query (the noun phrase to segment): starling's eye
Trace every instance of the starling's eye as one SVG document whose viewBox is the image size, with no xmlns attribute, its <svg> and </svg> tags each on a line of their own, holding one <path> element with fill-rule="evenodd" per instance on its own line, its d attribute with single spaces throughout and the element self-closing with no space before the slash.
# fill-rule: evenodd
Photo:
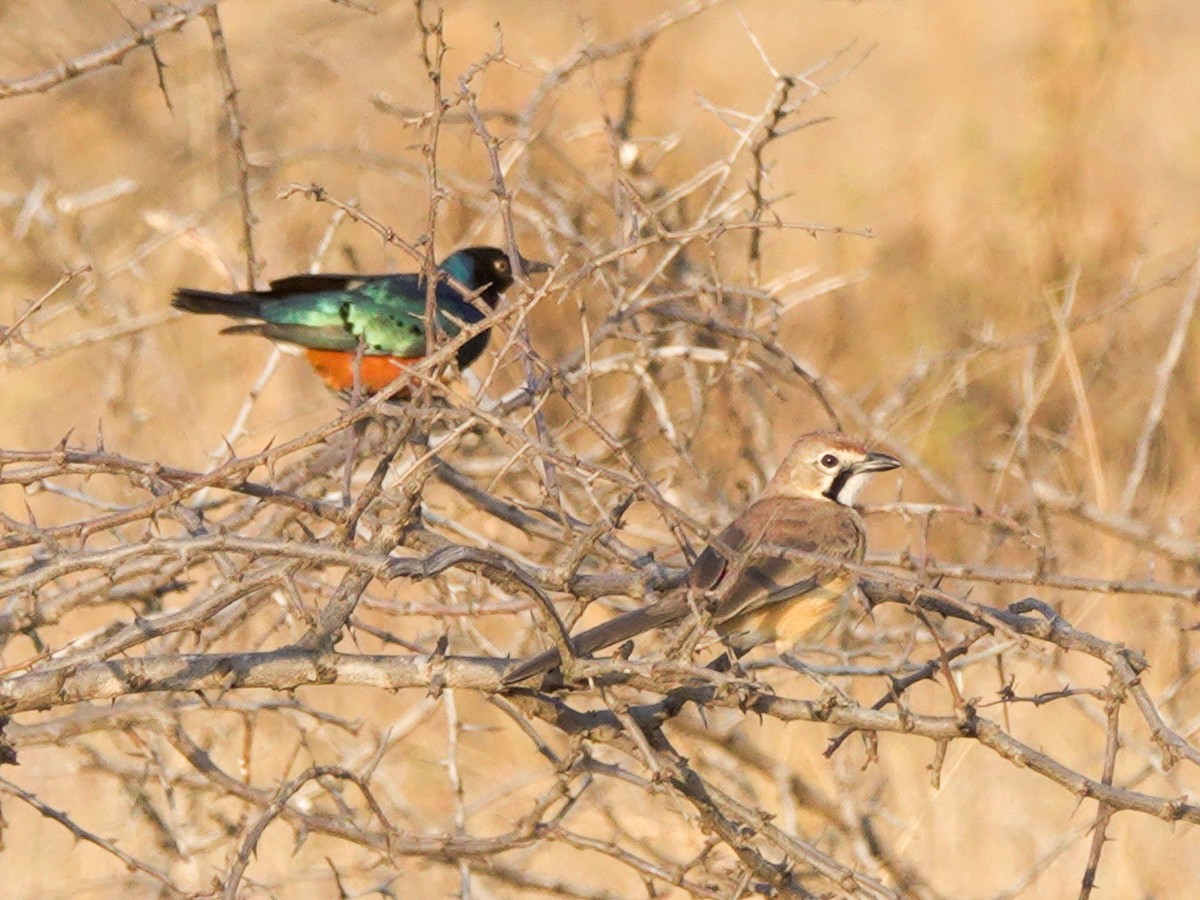
<svg viewBox="0 0 1200 900">
<path fill-rule="evenodd" d="M 495 267 L 496 271 L 501 274 L 504 274 L 508 272 L 510 268 L 510 262 L 505 258 L 500 258 L 496 260 Z"/>
<path fill-rule="evenodd" d="M 820 461 L 821 466 L 827 469 L 832 469 L 837 467 L 839 463 L 838 458 L 832 454 L 825 454 Z"/>
</svg>

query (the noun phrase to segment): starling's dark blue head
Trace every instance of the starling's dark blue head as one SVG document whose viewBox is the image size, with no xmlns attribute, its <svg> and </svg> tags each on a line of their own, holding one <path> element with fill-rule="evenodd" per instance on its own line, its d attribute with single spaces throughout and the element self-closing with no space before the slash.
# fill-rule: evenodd
<svg viewBox="0 0 1200 900">
<path fill-rule="evenodd" d="M 474 289 L 491 286 L 482 296 L 490 305 L 495 306 L 501 294 L 514 283 L 511 262 L 505 250 L 488 246 L 476 246 L 457 251 L 442 262 L 439 267 L 464 286 Z M 527 273 L 549 270 L 547 264 L 522 258 L 522 266 Z"/>
</svg>

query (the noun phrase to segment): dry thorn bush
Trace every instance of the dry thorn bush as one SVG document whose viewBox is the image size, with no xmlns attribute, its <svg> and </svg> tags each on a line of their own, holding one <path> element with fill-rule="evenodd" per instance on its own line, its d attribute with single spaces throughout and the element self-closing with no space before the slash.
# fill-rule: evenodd
<svg viewBox="0 0 1200 900">
<path fill-rule="evenodd" d="M 0 84 L 4 102 L 45 103 L 91 79 L 157 76 L 161 102 L 174 102 L 169 41 L 208 27 L 208 64 L 224 122 L 215 138 L 232 160 L 213 205 L 191 216 L 156 217 L 157 231 L 118 264 L 76 260 L 0 332 L 0 360 L 14 371 L 44 372 L 80 349 L 112 346 L 106 423 L 120 418 L 173 284 L 152 285 L 161 306 L 79 319 L 63 297 L 104 298 L 151 256 L 193 253 L 207 268 L 187 276 L 258 284 L 267 210 L 329 223 L 309 263 L 321 267 L 349 231 L 397 253 L 396 268 L 428 267 L 481 223 L 496 242 L 555 263 L 547 278 L 521 282 L 489 320 L 493 350 L 460 382 L 449 369 L 458 340 L 439 345 L 409 380 L 374 398 L 318 399 L 306 424 L 277 416 L 268 441 L 250 424 L 279 378 L 280 355 L 271 353 L 229 426 L 206 433 L 211 463 L 184 467 L 170 446 L 146 456 L 76 432 L 42 449 L 0 444 L 0 810 L 6 870 L 35 858 L 28 835 L 56 828 L 98 851 L 70 875 L 27 867 L 63 893 L 259 896 L 454 893 L 465 896 L 952 896 L 965 890 L 947 869 L 971 871 L 980 842 L 949 845 L 933 814 L 906 815 L 934 795 L 961 809 L 954 829 L 981 832 L 1010 820 L 995 791 L 1046 828 L 1021 823 L 985 844 L 1007 873 L 986 895 L 1011 896 L 1070 877 L 1086 897 L 1134 834 L 1164 820 L 1187 834 L 1199 820 L 1187 613 L 1197 597 L 1200 543 L 1159 512 L 1178 488 L 1158 470 L 1163 432 L 1196 403 L 1175 391 L 1200 289 L 1200 263 L 1190 259 L 1121 280 L 1081 300 L 1081 272 L 1067 271 L 1030 328 L 970 335 L 944 351 L 906 355 L 902 339 L 873 384 L 860 368 L 803 357 L 819 304 L 839 304 L 852 280 L 779 264 L 807 240 L 865 241 L 869 231 L 780 215 L 776 154 L 814 123 L 866 54 L 851 45 L 796 73 L 781 70 L 748 23 L 739 23 L 768 87 L 756 109 L 694 99 L 722 139 L 686 174 L 669 163 L 673 139 L 641 123 L 649 56 L 720 3 L 682 5 L 611 40 L 588 39 L 552 62 L 513 58 L 498 27 L 487 49 L 452 73 L 445 58 L 456 37 L 442 11 L 420 3 L 404 17 L 420 36 L 409 60 L 426 77 L 427 102 L 371 101 L 410 137 L 407 158 L 353 163 L 403 175 L 417 230 L 393 223 L 387 207 L 258 159 L 238 70 L 263 63 L 233 41 L 226 3 L 203 2 L 146 15 L 128 33 L 66 63 Z M 736 674 L 716 673 L 649 636 L 627 656 L 571 661 L 557 690 L 501 685 L 507 661 L 564 641 L 571 630 L 679 586 L 688 558 L 756 492 L 796 433 L 833 425 L 862 436 L 906 462 L 898 496 L 866 507 L 872 537 L 860 608 L 826 644 L 773 658 L 758 650 Z M 1096 337 L 1151 301 L 1173 310 L 1137 416 L 1119 420 L 1095 408 L 1104 367 L 1146 368 Z M 13 236 L 63 250 L 73 215 L 128 193 L 118 180 L 95 195 L 48 199 L 47 185 L 16 199 Z M 956 391 L 996 402 L 970 455 L 930 424 Z M 1112 599 L 1157 612 L 1162 632 L 1138 650 L 1094 610 Z M 526 87 L 497 100 L 487 88 L 510 74 Z M 152 56 L 152 71 L 108 70 L 139 53 Z M 207 225 L 220 215 L 231 223 L 223 249 Z M 224 397 L 247 383 L 213 368 Z M 1171 666 L 1173 679 L 1147 686 L 1149 666 Z M 1113 446 L 1130 448 L 1121 477 L 1114 475 Z M 374 15 L 366 5 L 343 4 L 342 19 Z"/>
</svg>

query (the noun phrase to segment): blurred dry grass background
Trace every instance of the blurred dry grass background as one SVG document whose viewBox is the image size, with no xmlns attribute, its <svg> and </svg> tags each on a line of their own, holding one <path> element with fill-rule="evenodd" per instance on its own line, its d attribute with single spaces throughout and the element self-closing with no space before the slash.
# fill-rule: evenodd
<svg viewBox="0 0 1200 900">
<path fill-rule="evenodd" d="M 1131 3 L 742 2 L 716 5 L 663 32 L 637 70 L 635 116 L 624 150 L 639 162 L 623 170 L 609 125 L 621 112 L 628 56 L 586 65 L 537 109 L 537 136 L 509 170 L 523 252 L 578 268 L 629 224 L 614 184 L 680 186 L 727 153 L 735 140 L 720 110 L 759 114 L 774 85 L 763 56 L 781 72 L 845 73 L 804 105 L 803 117 L 832 117 L 769 145 L 771 209 L 781 220 L 870 230 L 871 236 L 767 230 L 759 283 L 784 301 L 777 341 L 837 389 L 847 429 L 911 451 L 928 469 L 904 478 L 902 499 L 972 506 L 1016 519 L 1053 544 L 1052 568 L 1089 577 L 1195 584 L 1198 562 L 1149 550 L 1144 535 L 1193 547 L 1199 526 L 1195 325 L 1182 316 L 1200 233 L 1200 84 L 1193 67 L 1200 26 L 1192 0 Z M 0 99 L 0 324 L 10 325 L 68 269 L 89 268 L 44 303 L 0 350 L 0 449 L 51 448 L 69 433 L 132 457 L 200 470 L 212 464 L 272 350 L 264 341 L 217 337 L 218 322 L 176 316 L 166 306 L 173 287 L 245 284 L 236 173 L 208 31 L 199 20 L 157 41 L 168 107 L 149 51 L 44 92 Z M 427 109 L 430 95 L 411 4 L 379 1 L 375 13 L 317 0 L 229 0 L 220 6 L 250 157 L 257 253 L 268 279 L 307 269 L 330 232 L 332 207 L 278 194 L 289 182 L 316 183 L 415 240 L 428 221 L 422 133 L 395 108 Z M 928 783 L 931 744 L 887 735 L 869 766 L 860 746 L 823 759 L 826 728 L 723 713 L 709 725 L 744 737 L 848 809 L 878 803 L 885 843 L 943 897 L 1060 896 L 1078 892 L 1095 807 L 965 741 L 950 746 L 939 788 Z M 286 714 L 261 720 L 249 754 L 233 712 L 186 711 L 193 738 L 238 773 L 273 788 L 287 766 L 369 753 L 388 726 L 416 728 L 387 757 L 388 796 L 419 827 L 452 821 L 455 791 L 443 764 L 446 724 L 419 692 L 311 688 L 307 702 L 368 727 L 357 735 Z M 521 112 L 549 70 L 581 45 L 622 41 L 679 4 L 512 2 L 445 4 L 446 89 L 495 46 L 497 22 L 510 65 L 490 65 L 474 84 L 482 111 Z M 684 422 L 692 464 L 684 465 L 651 423 L 630 449 L 672 500 L 708 526 L 728 521 L 799 433 L 829 422 L 801 381 L 779 374 L 774 391 L 732 392 L 727 403 L 754 397 L 770 427 L 740 431 L 718 412 Z M 1145 682 L 1174 727 L 1190 738 L 1198 720 L 1193 603 L 1168 597 L 1037 589 L 1075 625 L 1148 654 Z M 163 852 L 127 797 L 93 766 L 140 768 L 160 750 L 128 730 L 92 742 L 93 759 L 33 740 L 6 776 L 144 859 Z M 1 863 L 6 897 L 121 896 L 148 886 L 28 807 L 6 799 Z M 111 42 L 149 14 L 143 3 L 50 0 L 0 5 L 0 79 L 19 79 Z M 1099 876 L 1101 897 L 1191 897 L 1200 881 L 1196 828 L 1126 813 L 1114 819 Z M 466 123 L 448 119 L 437 154 L 445 197 L 435 237 L 440 256 L 459 245 L 503 241 L 485 150 Z M 459 690 L 456 715 L 467 724 L 458 763 L 469 792 L 522 791 L 544 776 L 509 721 L 481 699 Z M 287 356 L 264 386 L 233 446 L 247 454 L 331 419 L 339 407 L 300 361 Z M 956 562 L 1032 566 L 1035 554 L 949 519 L 922 534 L 919 520 L 882 512 L 870 518 L 873 551 Z M 250 866 L 261 896 L 337 896 L 328 859 L 350 867 L 340 842 L 313 835 L 294 857 L 292 833 L 273 825 Z M 1103 710 L 1078 700 L 1044 710 L 1014 705 L 1005 723 L 1035 747 L 1094 775 L 1104 757 Z M 530 314 L 533 345 L 545 360 L 560 361 L 583 345 L 580 316 L 598 322 L 614 288 L 636 285 L 650 264 L 638 256 L 624 269 L 541 303 Z M 327 271 L 412 270 L 412 260 L 359 223 L 338 221 L 320 265 Z M 175 816 L 195 822 L 193 864 L 171 869 L 179 883 L 203 891 L 228 857 L 217 823 L 244 815 L 231 800 L 226 808 L 177 806 Z M 556 879 L 565 865 L 599 896 L 639 896 L 640 879 L 562 844 L 526 862 L 533 873 Z M 746 233 L 691 244 L 661 282 L 707 276 L 749 284 Z M 1116 780 L 1166 797 L 1197 793 L 1195 771 L 1162 770 L 1147 733 L 1133 728 Z M 1096 679 L 1094 663 L 1031 653 L 1018 659 L 1021 695 Z M 76 520 L 87 510 L 69 498 L 2 487 L 0 513 L 43 525 Z M 456 868 L 413 861 L 392 887 L 397 896 L 441 896 L 461 888 Z M 778 806 L 770 773 L 746 774 L 745 790 L 813 841 L 828 823 Z M 634 790 L 628 832 L 649 841 L 696 840 L 679 818 L 640 817 Z M 983 666 L 963 671 L 962 695 L 993 699 L 1006 670 Z M 1142 434 L 1173 335 L 1185 342 L 1147 440 Z M 477 625 L 502 651 L 520 652 L 512 617 L 488 616 Z M 974 583 L 972 599 L 1000 606 L 1031 592 L 1026 585 Z M 902 613 L 881 613 L 855 630 L 878 629 L 902 645 L 914 626 Z M 371 622 L 428 643 L 441 623 L 376 616 Z M 51 645 L 114 618 L 103 607 L 39 638 Z M 631 542 L 652 547 L 670 542 L 661 522 L 642 509 Z M 131 486 L 99 480 L 87 489 L 120 505 L 142 496 Z M 765 674 L 780 695 L 814 695 L 803 676 Z M 37 648 L 19 635 L 6 644 L 0 665 L 13 666 Z M 947 710 L 944 687 L 917 687 L 912 704 Z M 523 380 L 511 359 L 495 373 L 494 396 Z M 524 553 L 514 530 L 486 524 L 480 533 Z M 468 514 L 460 498 L 426 498 L 445 518 Z M 570 411 L 550 403 L 546 413 L 570 445 Z M 1144 480 L 1126 497 L 1139 445 L 1147 447 Z M 378 593 L 419 600 L 422 586 L 396 583 Z M 499 882 L 479 891 L 514 897 L 520 889 Z M 666 215 L 696 215 L 694 195 Z M 867 501 L 887 502 L 895 489 L 875 486 Z M 1139 535 L 1096 525 L 1106 514 Z"/>
</svg>

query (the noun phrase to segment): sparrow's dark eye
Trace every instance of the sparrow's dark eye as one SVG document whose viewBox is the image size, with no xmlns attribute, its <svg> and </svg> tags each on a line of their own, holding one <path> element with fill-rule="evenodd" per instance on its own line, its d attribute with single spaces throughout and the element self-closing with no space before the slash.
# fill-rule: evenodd
<svg viewBox="0 0 1200 900">
<path fill-rule="evenodd" d="M 824 468 L 831 469 L 837 467 L 839 460 L 834 454 L 826 454 L 821 458 L 820 463 Z"/>
</svg>

